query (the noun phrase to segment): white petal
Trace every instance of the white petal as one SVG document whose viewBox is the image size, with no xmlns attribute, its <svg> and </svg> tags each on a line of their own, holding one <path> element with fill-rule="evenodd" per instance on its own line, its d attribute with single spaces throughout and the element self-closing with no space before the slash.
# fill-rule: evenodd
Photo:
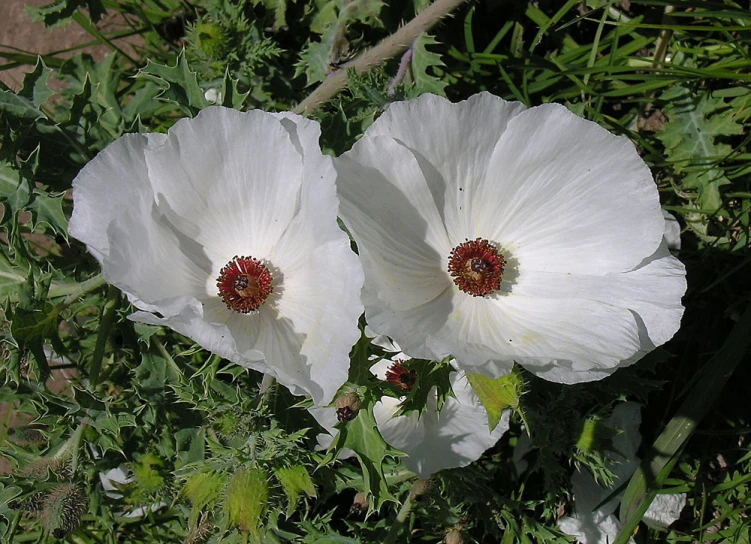
<svg viewBox="0 0 751 544">
<path fill-rule="evenodd" d="M 429 405 L 419 418 L 415 411 L 404 416 L 393 417 L 400 403 L 397 399 L 386 397 L 374 407 L 374 413 L 379 430 L 385 441 L 409 455 L 404 460 L 405 465 L 423 478 L 444 469 L 465 466 L 476 460 L 489 448 L 493 446 L 509 427 L 509 412 L 505 412 L 496 428 L 491 433 L 488 428 L 487 413 L 472 390 L 463 373 L 453 373 L 452 385 L 456 398 L 448 397 L 439 414 L 435 409 L 435 404 Z"/>
<path fill-rule="evenodd" d="M 680 518 L 681 512 L 686 504 L 687 496 L 684 492 L 677 494 L 658 494 L 654 499 L 642 519 L 650 528 L 661 530 L 665 530 L 674 522 Z"/>
<path fill-rule="evenodd" d="M 201 111 L 195 119 L 181 119 L 170 130 L 164 144 L 146 153 L 146 161 L 159 208 L 178 230 L 205 248 L 215 268 L 214 274 L 236 255 L 248 255 L 262 259 L 268 257 L 299 207 L 299 194 L 303 176 L 302 157 L 293 144 L 288 132 L 273 115 L 257 110 L 243 113 L 223 107 L 210 107 Z"/>
<path fill-rule="evenodd" d="M 411 357 L 440 360 L 452 353 L 448 352 L 438 354 L 427 346 L 426 339 L 444 326 L 447 318 L 453 310 L 453 293 L 450 287 L 446 289 L 434 299 L 418 307 L 405 311 L 393 310 L 379 299 L 366 280 L 362 295 L 367 321 L 372 329 L 390 337 L 399 344 L 405 354 Z"/>
<path fill-rule="evenodd" d="M 686 289 L 685 266 L 671 255 L 663 243 L 655 253 L 630 271 L 603 275 L 587 275 L 526 271 L 520 274 L 512 293 L 535 299 L 553 299 L 564 298 L 585 299 L 628 310 L 636 314 L 633 327 L 637 328 L 642 321 L 647 336 L 642 339 L 642 350 L 648 351 L 670 339 L 679 328 L 684 309 L 680 300 Z"/>
<path fill-rule="evenodd" d="M 664 226 L 657 190 L 650 172 L 629 140 L 613 135 L 595 123 L 581 119 L 561 105 L 547 104 L 520 113 L 510 121 L 492 156 L 485 181 L 473 196 L 471 213 L 483 233 L 478 235 L 497 242 L 518 260 L 520 269 L 567 273 L 600 274 L 630 270 L 657 249 L 662 238 Z"/>
<path fill-rule="evenodd" d="M 336 161 L 342 218 L 358 244 L 361 259 L 370 283 L 381 298 L 394 308 L 408 310 L 432 300 L 451 283 L 446 268 L 447 258 L 451 249 L 446 232 L 427 183 L 414 155 L 406 148 L 391 139 L 383 137 L 367 137 L 357 143 L 353 149 Z"/>
<path fill-rule="evenodd" d="M 492 298 L 470 297 L 457 291 L 453 310 L 446 320 L 445 325 L 428 338 L 427 344 L 436 355 L 448 352 L 454 354 L 461 369 L 497 376 L 510 372 L 514 361 L 545 378 L 547 370 L 559 368 L 560 363 L 568 361 L 576 372 L 568 372 L 554 376 L 563 383 L 575 383 L 588 376 L 587 371 L 614 367 L 639 349 L 639 335 L 630 311 L 581 299 L 553 299 L 524 297 L 515 295 Z"/>
<path fill-rule="evenodd" d="M 603 514 L 600 510 L 586 514 L 576 514 L 562 518 L 558 521 L 558 525 L 561 531 L 568 535 L 576 537 L 581 544 L 613 544 L 622 527 L 622 526 L 615 516 L 608 514 Z M 635 544 L 633 538 L 629 538 L 628 543 Z"/>
<path fill-rule="evenodd" d="M 506 129 L 509 120 L 524 110 L 525 106 L 518 102 L 508 102 L 491 94 L 483 92 L 455 104 L 442 97 L 426 94 L 414 100 L 393 103 L 368 129 L 363 139 L 373 136 L 383 135 L 395 139 L 412 150 L 418 159 L 421 167 L 431 183 L 430 188 L 444 220 L 453 245 L 463 242 L 465 237 L 474 237 L 471 231 L 472 220 L 463 212 L 467 209 L 462 203 L 484 177 L 495 145 Z M 382 157 L 382 162 L 390 160 Z"/>
<path fill-rule="evenodd" d="M 106 280 L 123 290 L 137 307 L 159 312 L 163 301 L 177 297 L 202 295 L 210 266 L 204 254 L 192 241 L 173 231 L 155 206 L 145 161 L 145 154 L 149 146 L 160 145 L 165 136 L 152 134 L 147 136 L 127 134 L 106 148 L 80 172 L 74 181 L 74 211 L 70 225 L 70 234 L 83 241 L 101 264 Z"/>
<path fill-rule="evenodd" d="M 164 140 L 165 136 L 160 134 L 127 134 L 108 146 L 82 169 L 73 182 L 73 196 L 75 204 L 72 216 L 69 223 L 69 233 L 86 244 L 89 251 L 101 262 L 103 256 L 109 254 L 109 243 L 106 226 L 121 213 L 124 206 L 149 210 L 153 201 L 144 154 L 150 143 L 157 144 Z"/>
</svg>

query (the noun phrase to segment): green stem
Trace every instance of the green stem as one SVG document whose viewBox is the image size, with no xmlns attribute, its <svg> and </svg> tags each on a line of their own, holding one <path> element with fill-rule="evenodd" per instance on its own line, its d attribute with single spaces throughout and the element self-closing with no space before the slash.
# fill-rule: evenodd
<svg viewBox="0 0 751 544">
<path fill-rule="evenodd" d="M 65 307 L 70 305 L 83 295 L 100 287 L 106 284 L 103 274 L 101 273 L 80 283 L 69 285 L 52 285 L 48 293 L 49 298 L 67 297 L 62 303 Z"/>
<path fill-rule="evenodd" d="M 101 33 L 98 30 L 94 25 L 90 23 L 84 15 L 78 10 L 73 16 L 73 18 L 83 29 L 94 37 L 101 43 L 115 52 L 121 55 L 135 66 L 138 66 L 138 62 L 127 54 Z"/>
<path fill-rule="evenodd" d="M 114 321 L 119 300 L 120 291 L 115 287 L 111 285 L 108 288 L 107 297 L 102 311 L 97 338 L 90 369 L 89 378 L 89 388 L 93 390 L 99 384 L 101 367 L 110 330 Z"/>
<path fill-rule="evenodd" d="M 438 0 L 418 14 L 415 18 L 371 49 L 362 53 L 355 59 L 342 65 L 339 69 L 333 72 L 307 97 L 292 111 L 296 113 L 309 115 L 324 103 L 346 87 L 347 79 L 347 73 L 349 69 L 354 69 L 358 74 L 366 72 L 376 67 L 410 47 L 414 40 L 434 26 L 441 19 L 447 16 L 466 0 Z"/>
<path fill-rule="evenodd" d="M 404 503 L 400 509 L 392 526 L 384 541 L 384 544 L 396 542 L 403 529 L 412 509 L 414 499 L 414 495 L 413 491 L 419 486 L 424 486 L 423 480 L 418 479 L 415 483 L 412 489 L 408 495 Z"/>
<path fill-rule="evenodd" d="M 275 388 L 274 387 L 276 381 L 274 377 L 268 374 L 264 374 L 261 384 L 259 392 L 260 392 L 258 406 L 259 409 L 268 403 L 269 399 Z"/>
<path fill-rule="evenodd" d="M 169 353 L 166 349 L 164 345 L 159 339 L 154 336 L 152 340 L 156 346 L 160 354 L 164 357 L 168 364 L 173 369 L 176 374 L 177 378 L 180 383 L 184 383 L 186 379 L 182 371 Z"/>
</svg>

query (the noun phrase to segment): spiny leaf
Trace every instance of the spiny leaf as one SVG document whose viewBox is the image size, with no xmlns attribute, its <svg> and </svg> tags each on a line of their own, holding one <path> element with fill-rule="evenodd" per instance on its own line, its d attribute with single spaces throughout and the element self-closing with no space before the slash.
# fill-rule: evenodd
<svg viewBox="0 0 751 544">
<path fill-rule="evenodd" d="M 260 542 L 260 536 L 261 518 L 265 513 L 268 501 L 268 477 L 265 471 L 256 467 L 238 469 L 232 476 L 227 486 L 224 510 L 228 523 L 250 533 L 254 542 Z"/>
<path fill-rule="evenodd" d="M 87 6 L 92 21 L 96 22 L 100 20 L 105 11 L 103 4 L 101 0 L 55 0 L 55 1 L 41 7 L 26 6 L 26 12 L 33 21 L 42 22 L 49 28 L 68 24 L 70 20 L 80 7 Z"/>
<path fill-rule="evenodd" d="M 185 55 L 181 52 L 178 56 L 175 66 L 164 65 L 149 61 L 146 67 L 139 71 L 138 76 L 155 83 L 162 91 L 158 98 L 176 104 L 190 114 L 195 114 L 209 104 L 204 95 L 204 91 L 200 87 L 197 80 L 196 73 L 190 70 Z"/>
<path fill-rule="evenodd" d="M 445 89 L 448 84 L 440 78 L 441 72 L 440 68 L 445 66 L 439 54 L 429 51 L 426 46 L 439 44 L 431 35 L 424 33 L 415 40 L 411 64 L 414 83 L 418 90 L 422 92 L 437 94 L 445 97 Z"/>
<path fill-rule="evenodd" d="M 329 72 L 337 66 L 348 51 L 349 45 L 346 35 L 347 25 L 356 21 L 367 22 L 374 26 L 382 26 L 378 16 L 384 3 L 379 0 L 355 0 L 340 4 L 332 0 L 320 10 L 319 15 L 315 22 L 315 28 L 322 33 L 321 41 L 311 43 L 301 55 L 301 60 L 298 64 L 297 74 L 304 72 L 307 78 L 307 86 L 324 80 Z M 340 10 L 336 19 L 332 17 L 334 6 L 339 6 Z"/>
<path fill-rule="evenodd" d="M 657 136 L 664 143 L 667 157 L 679 174 L 692 164 L 706 164 L 712 161 L 720 161 L 732 151 L 731 145 L 714 141 L 719 137 L 742 134 L 743 128 L 734 118 L 734 110 L 721 98 L 713 98 L 707 93 L 697 98 L 685 88 L 677 87 L 676 89 L 662 95 L 662 99 L 672 101 L 663 111 L 669 119 Z"/>
<path fill-rule="evenodd" d="M 362 469 L 364 482 L 364 492 L 373 496 L 374 500 L 370 502 L 370 511 L 377 511 L 387 501 L 397 502 L 389 491 L 383 470 L 383 463 L 387 455 L 392 454 L 377 429 L 376 422 L 372 410 L 372 400 L 368 406 L 361 408 L 357 417 L 345 424 L 336 436 L 327 456 L 321 463 L 325 464 L 332 461 L 337 452 L 345 448 L 354 451 Z"/>
<path fill-rule="evenodd" d="M 183 488 L 182 492 L 190 501 L 192 505 L 190 516 L 190 521 L 193 525 L 198 519 L 203 510 L 211 509 L 221 498 L 221 493 L 225 486 L 227 481 L 226 475 L 214 472 L 196 472 L 187 480 Z"/>
<path fill-rule="evenodd" d="M 520 400 L 523 393 L 524 383 L 519 373 L 515 369 L 511 374 L 494 379 L 478 373 L 466 373 L 467 377 L 474 391 L 486 409 L 488 416 L 489 428 L 491 432 L 500 421 L 503 410 L 510 408 L 520 412 Z"/>
<path fill-rule="evenodd" d="M 306 467 L 302 465 L 293 465 L 274 469 L 274 473 L 289 501 L 286 513 L 288 518 L 294 513 L 301 493 L 304 493 L 310 497 L 315 497 L 316 493 L 315 486 Z"/>
<path fill-rule="evenodd" d="M 23 81 L 23 88 L 18 92 L 19 96 L 26 98 L 38 109 L 46 103 L 49 98 L 55 94 L 54 91 L 50 90 L 47 82 L 52 71 L 44 63 L 41 57 L 38 57 L 37 63 L 33 71 L 25 75 Z"/>
</svg>

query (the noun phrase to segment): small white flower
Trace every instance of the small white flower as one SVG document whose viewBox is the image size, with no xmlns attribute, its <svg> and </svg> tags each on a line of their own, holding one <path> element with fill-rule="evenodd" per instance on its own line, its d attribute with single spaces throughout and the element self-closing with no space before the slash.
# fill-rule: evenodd
<svg viewBox="0 0 751 544">
<path fill-rule="evenodd" d="M 499 423 L 491 433 L 488 428 L 488 415 L 462 371 L 451 373 L 451 386 L 455 397 L 448 396 L 439 413 L 437 406 L 437 395 L 435 389 L 428 395 L 428 405 L 422 413 L 412 412 L 400 416 L 396 415 L 404 398 L 385 396 L 372 408 L 379 432 L 385 441 L 393 447 L 407 454 L 403 461 L 407 468 L 424 478 L 443 469 L 463 467 L 478 459 L 485 451 L 494 445 L 509 428 L 510 411 L 505 411 Z M 330 445 L 336 432 L 334 427 L 336 420 L 334 408 L 314 408 L 309 411 L 330 434 L 318 436 L 319 446 L 325 448 Z M 372 366 L 371 372 L 381 379 L 396 384 L 403 383 L 397 378 L 402 374 L 400 364 L 384 359 Z M 339 458 L 346 458 L 354 453 L 346 450 Z"/>
<path fill-rule="evenodd" d="M 622 529 L 622 524 L 614 514 L 621 501 L 624 491 L 612 496 L 614 490 L 626 484 L 639 466 L 640 460 L 636 454 L 641 442 L 641 435 L 639 429 L 641 421 L 640 405 L 632 402 L 626 402 L 617 406 L 606 423 L 610 428 L 622 431 L 612 439 L 613 449 L 607 453 L 609 460 L 606 465 L 614 475 L 612 486 L 608 488 L 602 487 L 588 470 L 576 471 L 572 477 L 572 484 L 575 501 L 575 510 L 571 515 L 558 520 L 559 528 L 566 534 L 576 537 L 583 544 L 612 544 Z M 648 526 L 655 528 L 664 528 L 677 519 L 686 501 L 686 493 L 672 495 L 658 495 L 650 506 L 643 519 Z M 603 503 L 609 497 L 608 501 Z"/>
<path fill-rule="evenodd" d="M 362 281 L 361 265 L 349 248 L 349 240 L 336 223 L 337 208 L 332 161 L 319 151 L 319 124 L 289 113 L 242 112 L 211 106 L 192 119 L 179 120 L 167 134 L 127 134 L 106 148 L 80 172 L 74 183 L 75 206 L 69 232 L 84 243 L 101 264 L 106 280 L 120 288 L 140 311 L 130 316 L 134 321 L 169 326 L 209 350 L 243 366 L 272 375 L 296 394 L 310 394 L 316 403 L 328 403 L 347 377 L 350 348 L 360 336 L 356 324 L 362 309 L 359 297 Z"/>
<path fill-rule="evenodd" d="M 434 360 L 453 355 L 464 370 L 498 376 L 511 372 L 514 361 L 547 380 L 572 383 L 602 379 L 670 339 L 678 328 L 683 311 L 680 299 L 686 288 L 684 266 L 670 255 L 663 238 L 664 225 L 656 185 L 632 143 L 552 103 L 530 109 L 483 92 L 457 105 L 432 94 L 392 105 L 336 163 L 341 201 L 341 215 L 357 243 L 366 276 L 363 297 L 368 324 L 379 333 L 392 337 L 410 356 Z"/>
</svg>

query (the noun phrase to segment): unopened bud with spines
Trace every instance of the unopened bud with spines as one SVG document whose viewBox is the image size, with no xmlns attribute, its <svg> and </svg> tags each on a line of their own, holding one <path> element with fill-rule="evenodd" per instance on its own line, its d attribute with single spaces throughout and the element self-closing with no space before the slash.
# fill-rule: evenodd
<svg viewBox="0 0 751 544">
<path fill-rule="evenodd" d="M 358 414 L 362 406 L 362 403 L 360 398 L 356 392 L 350 392 L 338 398 L 335 403 L 338 422 L 346 423 L 354 419 Z"/>
<path fill-rule="evenodd" d="M 88 507 L 88 501 L 82 490 L 74 483 L 64 483 L 51 488 L 44 497 L 39 517 L 47 530 L 52 536 L 59 539 L 64 537 L 77 528 Z"/>
</svg>

